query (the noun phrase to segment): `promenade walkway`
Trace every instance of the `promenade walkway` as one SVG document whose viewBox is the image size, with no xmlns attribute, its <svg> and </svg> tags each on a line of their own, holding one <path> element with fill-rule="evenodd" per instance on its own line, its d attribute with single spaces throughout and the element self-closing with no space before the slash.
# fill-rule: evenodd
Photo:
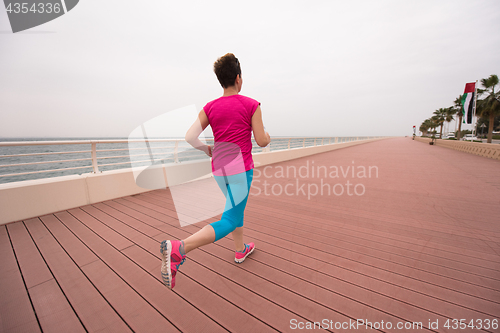
<svg viewBox="0 0 500 333">
<path fill-rule="evenodd" d="M 161 284 L 159 241 L 170 238 L 184 238 L 204 226 L 206 222 L 180 228 L 169 190 L 157 190 L 0 226 L 0 332 L 269 332 L 273 331 L 292 332 L 318 321 L 331 332 L 499 332 L 500 300 L 500 162 L 490 159 L 402 138 L 391 138 L 273 165 L 257 173 L 245 215 L 246 241 L 255 241 L 257 249 L 243 264 L 235 264 L 231 236 L 190 253 L 178 276 L 176 288 L 172 292 Z M 464 319 L 465 325 L 482 325 L 482 330 L 461 327 L 450 319 Z M 305 172 L 309 165 L 309 178 L 291 175 L 292 170 Z M 375 328 L 351 325 L 358 320 L 369 321 Z M 211 201 L 208 193 L 204 198 L 185 198 L 192 201 Z M 410 328 L 412 322 L 422 322 L 423 329 Z"/>
</svg>

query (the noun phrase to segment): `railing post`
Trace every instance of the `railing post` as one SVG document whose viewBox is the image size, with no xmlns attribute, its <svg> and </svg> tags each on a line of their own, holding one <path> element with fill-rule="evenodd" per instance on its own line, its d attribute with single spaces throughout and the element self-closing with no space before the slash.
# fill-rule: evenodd
<svg viewBox="0 0 500 333">
<path fill-rule="evenodd" d="M 288 150 L 290 150 L 291 137 L 290 139 L 289 137 L 288 144 Z"/>
<path fill-rule="evenodd" d="M 329 139 L 329 144 L 331 144 L 331 136 Z"/>
<path fill-rule="evenodd" d="M 316 146 L 316 140 L 318 139 L 314 138 L 314 146 Z"/>
<path fill-rule="evenodd" d="M 322 146 L 324 142 L 324 138 L 322 138 L 321 144 Z"/>
<path fill-rule="evenodd" d="M 335 143 L 338 143 L 338 137 L 335 137 Z"/>
<path fill-rule="evenodd" d="M 306 139 L 304 137 L 303 144 L 303 148 L 305 148 L 305 141 Z"/>
<path fill-rule="evenodd" d="M 98 168 L 96 152 L 96 144 L 97 143 L 93 142 L 91 144 L 91 152 L 92 164 L 94 174 L 99 172 Z"/>
<path fill-rule="evenodd" d="M 174 156 L 174 163 L 179 163 L 178 154 L 178 145 L 179 141 L 177 140 L 175 141 Z"/>
</svg>

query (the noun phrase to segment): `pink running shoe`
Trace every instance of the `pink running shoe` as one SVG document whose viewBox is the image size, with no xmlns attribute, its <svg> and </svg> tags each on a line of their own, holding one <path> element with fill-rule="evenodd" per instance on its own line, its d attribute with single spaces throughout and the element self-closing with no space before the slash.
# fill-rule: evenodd
<svg viewBox="0 0 500 333">
<path fill-rule="evenodd" d="M 252 243 L 246 244 L 245 243 L 245 248 L 243 252 L 236 251 L 235 254 L 235 262 L 238 263 L 242 263 L 246 258 L 249 255 L 254 251 L 255 247 L 254 243 L 250 242 Z"/>
<path fill-rule="evenodd" d="M 161 242 L 161 247 L 160 251 L 162 255 L 162 260 L 161 273 L 163 282 L 169 289 L 173 289 L 175 285 L 175 277 L 180 265 L 184 263 L 186 259 L 186 255 L 181 255 L 179 250 L 181 245 L 181 241 L 175 240 L 171 241 L 169 240 L 165 240 Z"/>
</svg>

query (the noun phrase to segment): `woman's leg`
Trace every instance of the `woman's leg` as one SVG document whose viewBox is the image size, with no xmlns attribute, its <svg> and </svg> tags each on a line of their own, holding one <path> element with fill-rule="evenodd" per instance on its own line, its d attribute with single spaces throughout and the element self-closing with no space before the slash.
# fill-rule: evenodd
<svg viewBox="0 0 500 333">
<path fill-rule="evenodd" d="M 216 237 L 214 228 L 210 225 L 207 225 L 194 234 L 183 240 L 184 250 L 186 254 L 191 251 L 201 246 L 209 244 L 215 241 Z M 225 177 L 220 177 L 216 176 L 215 179 L 218 185 L 226 198 L 225 211 L 231 208 L 231 202 L 228 196 L 228 185 Z"/>
<path fill-rule="evenodd" d="M 243 217 L 248 197 L 248 193 L 252 182 L 253 170 L 246 172 L 247 173 L 224 177 L 216 177 L 216 181 L 226 197 L 226 203 L 225 210 L 220 221 L 211 224 L 204 227 L 194 234 L 183 240 L 184 244 L 184 250 L 186 254 L 194 249 L 213 242 L 223 237 L 232 232 L 233 237 L 235 241 L 236 250 L 241 251 L 245 249 L 243 241 Z"/>
<path fill-rule="evenodd" d="M 253 176 L 253 170 L 250 170 L 245 173 L 227 177 L 223 177 L 223 183 L 220 178 L 217 181 L 223 192 L 226 196 L 226 207 L 221 220 L 213 223 L 204 227 L 196 233 L 181 241 L 175 240 L 164 240 L 161 244 L 162 262 L 161 271 L 164 284 L 171 289 L 175 286 L 175 277 L 180 266 L 184 263 L 187 253 L 198 247 L 214 242 L 232 232 L 237 250 L 245 250 L 244 253 L 236 253 L 235 261 L 239 263 L 243 261 L 255 249 L 252 242 L 250 248 L 244 245 L 240 246 L 243 242 L 243 223 L 244 213 Z"/>
<path fill-rule="evenodd" d="M 219 240 L 235 230 L 235 229 L 243 226 L 244 212 L 246 206 L 253 177 L 253 169 L 246 172 L 225 177 L 227 186 L 226 203 L 225 210 L 220 221 L 215 222 L 210 224 L 213 228 L 215 232 L 215 241 Z"/>
<path fill-rule="evenodd" d="M 214 228 L 210 225 L 206 225 L 196 233 L 183 240 L 184 244 L 184 250 L 186 254 L 194 249 L 214 242 L 215 240 L 215 233 Z"/>
<path fill-rule="evenodd" d="M 232 231 L 232 235 L 235 245 L 235 251 L 242 252 L 245 248 L 245 244 L 243 240 L 244 228 L 243 229 L 244 215 L 244 210 L 237 226 L 233 232 Z M 246 172 L 248 191 L 247 196 L 246 194 L 246 199 L 247 201 L 248 197 L 252 181 L 253 181 L 253 170 L 251 170 Z M 245 201 L 245 205 L 246 207 L 246 203 Z"/>
<path fill-rule="evenodd" d="M 243 235 L 244 231 L 243 227 L 238 227 L 232 232 L 232 236 L 235 244 L 235 250 L 240 252 L 244 250 L 245 248 L 245 246 L 243 240 Z"/>
</svg>

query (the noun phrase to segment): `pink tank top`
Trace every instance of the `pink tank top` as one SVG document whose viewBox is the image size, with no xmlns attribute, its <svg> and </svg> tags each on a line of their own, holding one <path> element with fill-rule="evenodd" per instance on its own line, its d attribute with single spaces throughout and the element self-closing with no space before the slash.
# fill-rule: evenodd
<svg viewBox="0 0 500 333">
<path fill-rule="evenodd" d="M 251 152 L 252 148 L 251 133 L 252 129 L 251 122 L 252 117 L 260 103 L 258 101 L 242 95 L 236 94 L 237 95 L 224 96 L 207 103 L 203 109 L 207 116 L 213 132 L 215 143 L 212 158 L 212 170 L 214 175 L 219 176 L 236 174 L 247 171 L 254 168 L 254 165 Z"/>
</svg>

